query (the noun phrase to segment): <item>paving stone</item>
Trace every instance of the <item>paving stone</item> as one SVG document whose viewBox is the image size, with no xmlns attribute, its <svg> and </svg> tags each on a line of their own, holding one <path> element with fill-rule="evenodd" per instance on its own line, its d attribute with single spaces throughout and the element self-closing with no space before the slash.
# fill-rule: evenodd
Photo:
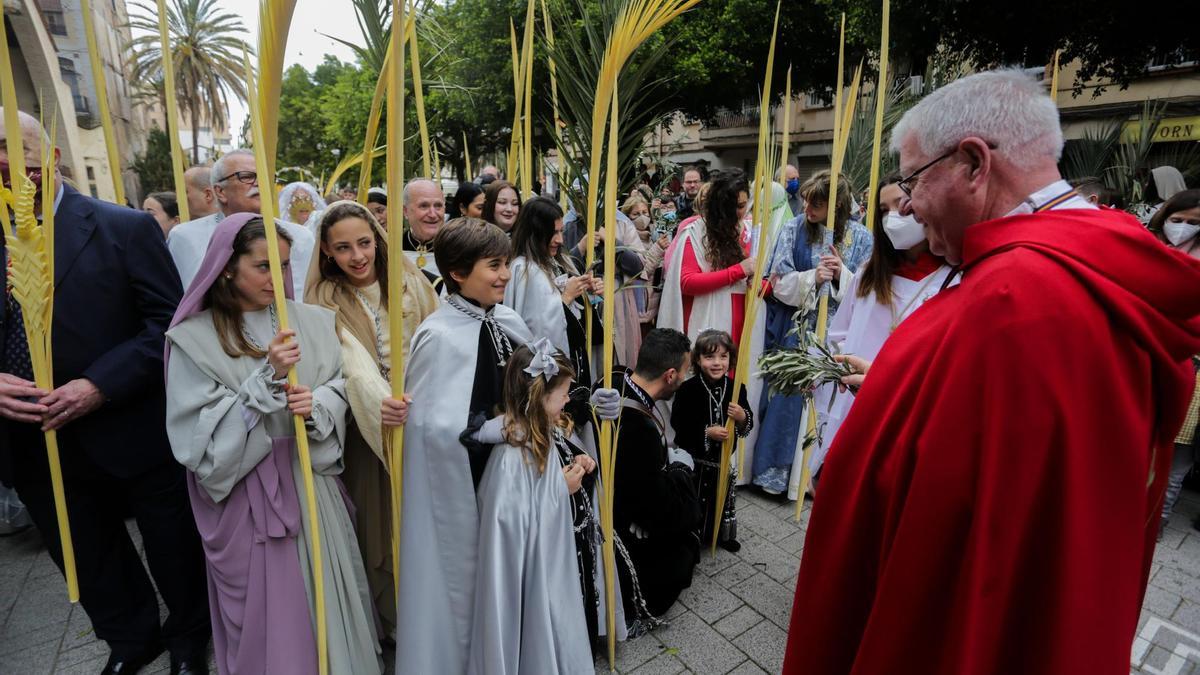
<svg viewBox="0 0 1200 675">
<path fill-rule="evenodd" d="M 631 672 L 635 675 L 675 675 L 686 670 L 685 666 L 673 653 L 665 652 Z"/>
<path fill-rule="evenodd" d="M 7 632 L 20 633 L 65 622 L 70 615 L 71 605 L 67 598 L 65 586 L 60 583 L 39 583 L 39 577 L 30 575 L 16 601 L 15 608 L 4 627 Z"/>
<path fill-rule="evenodd" d="M 771 542 L 760 540 L 744 545 L 738 555 L 755 570 L 766 574 L 777 582 L 783 582 L 796 574 L 800 563 L 799 558 L 788 553 Z"/>
<path fill-rule="evenodd" d="M 712 625 L 716 630 L 727 638 L 734 638 L 763 620 L 762 616 L 749 607 L 744 605 Z"/>
<path fill-rule="evenodd" d="M 107 660 L 110 651 L 107 644 L 102 641 L 94 640 L 70 650 L 61 650 L 56 665 L 56 669 L 92 661 L 98 658 L 102 659 L 102 663 Z"/>
<path fill-rule="evenodd" d="M 750 565 L 740 560 L 736 563 L 712 578 L 719 584 L 727 588 L 731 588 L 754 576 L 759 573 Z"/>
<path fill-rule="evenodd" d="M 1163 538 L 1156 543 L 1156 548 L 1165 548 L 1178 549 L 1180 545 L 1188 536 L 1187 532 L 1169 526 L 1163 530 Z"/>
<path fill-rule="evenodd" d="M 69 650 L 96 640 L 92 624 L 86 613 L 81 606 L 74 606 L 64 632 L 62 650 Z"/>
<path fill-rule="evenodd" d="M 693 612 L 706 623 L 712 624 L 742 606 L 742 601 L 716 582 L 708 577 L 701 575 L 696 575 L 693 579 L 691 587 L 685 590 L 679 601 Z"/>
<path fill-rule="evenodd" d="M 668 649 L 675 649 L 678 657 L 691 670 L 704 673 L 724 673 L 740 664 L 746 657 L 715 630 L 693 614 L 686 614 L 663 629 L 659 630 L 656 635 Z"/>
<path fill-rule="evenodd" d="M 55 675 L 93 675 L 101 671 L 107 663 L 107 656 L 102 656 L 68 666 L 60 665 L 56 666 L 54 671 Z M 140 672 L 150 675 L 151 671 L 147 669 Z"/>
<path fill-rule="evenodd" d="M 1154 577 L 1152 584 L 1196 602 L 1200 602 L 1200 580 L 1176 568 L 1164 566 Z"/>
<path fill-rule="evenodd" d="M 802 551 L 806 535 L 806 531 L 798 530 L 797 531 L 776 543 L 778 547 L 791 554 L 799 557 Z"/>
<path fill-rule="evenodd" d="M 0 629 L 4 626 L 8 619 L 9 613 L 16 602 L 24 586 L 25 581 L 28 577 L 32 563 L 32 559 L 24 561 L 15 561 L 0 567 Z"/>
<path fill-rule="evenodd" d="M 1166 618 L 1174 614 L 1182 599 L 1178 594 L 1160 587 L 1152 583 L 1147 586 L 1143 607 L 1161 617 Z"/>
<path fill-rule="evenodd" d="M 733 565 L 737 564 L 740 559 L 737 555 L 719 547 L 718 548 L 715 556 L 707 549 L 702 549 L 700 560 L 696 569 L 700 572 L 708 576 L 716 576 Z"/>
<path fill-rule="evenodd" d="M 664 651 L 663 645 L 654 632 L 629 641 L 618 643 L 616 647 L 616 667 L 619 672 L 629 672 L 656 657 Z M 609 672 L 608 667 L 606 650 L 601 650 L 596 659 L 598 668 L 602 666 L 605 672 Z"/>
<path fill-rule="evenodd" d="M 786 632 L 768 621 L 763 621 L 733 639 L 733 643 L 758 666 L 769 673 L 778 673 L 782 670 L 784 654 L 786 643 Z"/>
<path fill-rule="evenodd" d="M 1141 667 L 1145 670 L 1152 672 L 1163 672 L 1163 669 L 1172 654 L 1161 646 L 1155 645 L 1148 654 Z"/>
<path fill-rule="evenodd" d="M 795 523 L 777 517 L 768 511 L 756 506 L 749 505 L 743 508 L 738 509 L 739 539 L 744 537 L 744 532 L 748 530 L 770 541 L 777 541 L 793 534 L 799 529 Z"/>
<path fill-rule="evenodd" d="M 747 660 L 728 674 L 731 675 L 766 675 L 766 671 L 763 670 L 751 660 Z"/>
<path fill-rule="evenodd" d="M 23 632 L 7 631 L 0 635 L 0 657 L 50 642 L 56 643 L 62 639 L 63 633 L 68 623 L 64 621 L 58 624 L 37 628 Z"/>
<path fill-rule="evenodd" d="M 64 596 L 66 591 L 65 580 L 61 572 L 50 557 L 49 553 L 43 550 L 35 560 L 30 573 L 32 578 L 37 578 L 57 576 L 61 580 Z"/>
<path fill-rule="evenodd" d="M 782 628 L 787 627 L 790 616 L 793 594 L 789 591 L 766 575 L 759 573 L 731 589 L 733 593 L 744 600 L 753 609 Z"/>
<path fill-rule="evenodd" d="M 22 675 L 37 675 L 52 673 L 57 654 L 58 641 L 50 641 L 0 657 L 0 673 L 18 673 Z"/>
<path fill-rule="evenodd" d="M 777 672 L 781 669 L 798 565 L 811 507 L 806 502 L 800 524 L 794 523 L 794 503 L 772 498 L 748 489 L 738 494 L 742 550 L 736 555 L 719 548 L 715 557 L 704 551 L 692 584 L 667 614 L 670 623 L 654 633 L 617 646 L 617 673 L 731 673 L 746 675 Z M 49 559 L 35 530 L 0 540 L 0 674 L 95 673 L 103 666 L 109 650 L 95 637 L 85 612 L 67 603 L 62 576 Z M 1177 647 L 1197 647 L 1185 633 L 1200 635 L 1200 533 L 1191 528 L 1191 521 L 1200 513 L 1200 496 L 1185 492 L 1154 555 L 1149 585 L 1134 644 L 1135 651 L 1144 647 L 1145 661 L 1132 671 L 1141 675 L 1160 673 Z M 169 660 L 165 654 L 142 672 L 151 675 L 168 672 Z M 1200 674 L 1200 660 L 1190 658 L 1179 672 Z M 602 650 L 595 663 L 597 675 L 611 672 Z M 1167 622 L 1151 636 L 1143 630 L 1151 619 Z M 142 550 L 141 538 L 131 520 L 127 525 L 138 551 Z M 394 652 L 385 654 L 385 674 L 394 672 Z"/>
<path fill-rule="evenodd" d="M 1192 530 L 1192 523 L 1200 512 L 1200 507 L 1193 503 L 1189 504 L 1178 502 L 1174 510 L 1168 520 L 1168 526 L 1183 531 L 1187 531 Z"/>
<path fill-rule="evenodd" d="M 1200 604 L 1189 600 L 1183 600 L 1171 619 L 1172 622 L 1189 631 L 1196 634 L 1200 634 Z"/>
</svg>

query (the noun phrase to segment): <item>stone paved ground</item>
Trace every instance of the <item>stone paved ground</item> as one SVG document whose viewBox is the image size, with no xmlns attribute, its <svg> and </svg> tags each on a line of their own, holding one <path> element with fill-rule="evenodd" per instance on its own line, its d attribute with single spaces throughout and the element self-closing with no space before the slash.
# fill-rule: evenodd
<svg viewBox="0 0 1200 675">
<path fill-rule="evenodd" d="M 754 493 L 741 492 L 739 502 L 741 552 L 733 554 L 720 550 L 715 558 L 705 555 L 692 584 L 669 615 L 669 624 L 654 633 L 618 647 L 616 669 L 622 673 L 652 674 L 697 673 L 776 673 L 780 671 L 795 580 L 802 547 L 808 509 L 800 523 L 793 522 L 794 505 L 776 502 Z M 95 639 L 85 614 L 67 602 L 61 577 L 43 550 L 36 531 L 0 539 L 0 674 L 98 673 L 107 658 L 107 647 Z M 1200 533 L 1191 529 L 1191 520 L 1200 513 L 1200 495 L 1186 491 L 1158 550 L 1131 659 L 1131 673 L 1157 675 L 1200 674 Z M 144 672 L 161 673 L 168 669 L 165 655 Z M 596 673 L 609 671 L 601 659 Z"/>
</svg>

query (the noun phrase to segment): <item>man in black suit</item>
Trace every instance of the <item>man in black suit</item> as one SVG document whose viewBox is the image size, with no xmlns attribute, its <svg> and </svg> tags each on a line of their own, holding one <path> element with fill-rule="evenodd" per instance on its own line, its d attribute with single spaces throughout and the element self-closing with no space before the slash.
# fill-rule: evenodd
<svg viewBox="0 0 1200 675">
<path fill-rule="evenodd" d="M 40 147 L 49 141 L 37 120 L 21 113 L 21 128 L 27 174 L 39 185 L 42 170 L 54 171 L 55 195 L 38 195 L 54 201 L 54 251 L 55 297 L 52 333 L 55 389 L 46 393 L 34 385 L 19 304 L 6 291 L 0 312 L 0 478 L 13 485 L 41 531 L 52 558 L 62 568 L 62 555 L 42 430 L 57 429 L 68 512 L 83 605 L 98 637 L 108 642 L 112 652 L 104 673 L 134 673 L 169 647 L 173 673 L 207 672 L 206 650 L 210 632 L 203 553 L 189 503 L 183 467 L 173 460 L 165 431 L 164 334 L 183 291 L 160 229 L 149 215 L 86 197 L 63 183 L 57 169 L 59 151 L 54 149 L 54 167 L 42 167 Z M 152 575 L 170 614 L 160 627 L 157 597 L 123 521 L 126 512 L 135 515 Z M 0 171 L 6 188 L 10 186 L 6 134 L 0 125 Z"/>
</svg>

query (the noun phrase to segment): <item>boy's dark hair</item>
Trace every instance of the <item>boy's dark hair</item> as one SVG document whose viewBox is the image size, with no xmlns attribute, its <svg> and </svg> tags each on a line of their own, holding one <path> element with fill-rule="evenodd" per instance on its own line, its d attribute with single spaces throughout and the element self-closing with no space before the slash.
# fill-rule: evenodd
<svg viewBox="0 0 1200 675">
<path fill-rule="evenodd" d="M 668 370 L 681 368 L 686 356 L 691 350 L 690 342 L 687 336 L 677 330 L 666 328 L 655 328 L 647 333 L 639 351 L 634 372 L 644 378 L 652 380 L 660 377 Z"/>
<path fill-rule="evenodd" d="M 498 227 L 479 219 L 463 217 L 452 220 L 441 227 L 433 239 L 434 256 L 437 267 L 449 292 L 458 294 L 461 290 L 461 285 L 452 277 L 451 272 L 456 272 L 465 277 L 470 275 L 476 262 L 484 258 L 499 257 L 507 259 L 511 257 L 511 246 L 507 235 Z"/>
<path fill-rule="evenodd" d="M 388 200 L 387 195 L 383 192 L 379 190 L 370 190 L 367 195 L 366 203 L 369 204 L 375 203 L 383 206 L 387 206 Z"/>
<path fill-rule="evenodd" d="M 692 352 L 692 365 L 695 372 L 700 373 L 699 361 L 701 356 L 714 354 L 718 349 L 723 349 L 729 354 L 731 362 L 736 359 L 737 348 L 729 334 L 724 331 L 713 329 L 703 330 L 697 337 Z"/>
</svg>

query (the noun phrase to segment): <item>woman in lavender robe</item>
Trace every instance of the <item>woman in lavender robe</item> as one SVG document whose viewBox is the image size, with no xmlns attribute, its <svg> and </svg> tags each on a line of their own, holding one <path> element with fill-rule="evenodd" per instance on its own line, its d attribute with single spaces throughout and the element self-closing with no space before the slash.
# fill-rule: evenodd
<svg viewBox="0 0 1200 675">
<path fill-rule="evenodd" d="M 288 302 L 291 331 L 280 331 L 273 304 L 264 225 L 254 214 L 238 214 L 225 219 L 216 229 L 201 267 L 179 307 L 167 335 L 167 428 L 175 457 L 187 468 L 192 506 L 206 554 L 214 645 L 219 673 L 318 673 L 308 507 L 294 437 L 293 414 L 306 417 L 320 531 L 330 673 L 382 673 L 381 655 L 361 558 L 348 509 L 336 477 L 341 471 L 347 405 L 332 311 Z M 288 386 L 284 377 L 291 366 L 297 369 L 300 386 Z M 280 259 L 287 262 L 291 245 L 280 231 Z M 290 275 L 284 272 L 287 295 L 291 298 Z M 297 340 L 286 345 L 282 338 L 290 332 Z"/>
</svg>

